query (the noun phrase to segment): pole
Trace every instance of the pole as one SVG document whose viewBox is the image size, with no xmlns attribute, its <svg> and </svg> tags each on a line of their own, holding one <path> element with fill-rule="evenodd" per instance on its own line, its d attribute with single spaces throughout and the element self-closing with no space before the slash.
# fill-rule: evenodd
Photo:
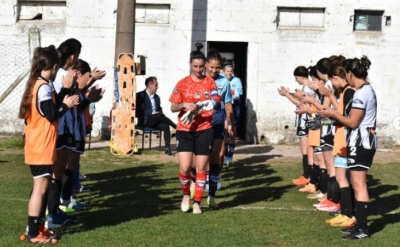
<svg viewBox="0 0 400 247">
<path fill-rule="evenodd" d="M 116 33 L 115 59 L 116 63 L 118 59 L 118 55 L 121 53 L 130 53 L 134 54 L 135 27 L 135 10 L 136 0 L 118 0 L 117 12 Z"/>
</svg>

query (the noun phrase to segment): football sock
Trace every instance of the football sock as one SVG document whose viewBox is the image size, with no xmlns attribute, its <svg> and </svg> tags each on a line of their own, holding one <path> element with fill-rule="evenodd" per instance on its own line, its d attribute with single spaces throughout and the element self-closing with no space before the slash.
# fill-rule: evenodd
<svg viewBox="0 0 400 247">
<path fill-rule="evenodd" d="M 356 222 L 356 227 L 359 229 L 363 229 L 367 228 L 367 220 L 368 206 L 369 202 L 366 202 L 356 201 L 355 205 L 355 209 L 356 213 L 355 215 L 357 223 Z"/>
<path fill-rule="evenodd" d="M 307 155 L 303 155 L 302 161 L 303 167 L 303 175 L 305 178 L 309 178 L 310 176 L 310 171 L 309 167 L 310 168 L 308 164 L 308 157 Z"/>
<path fill-rule="evenodd" d="M 184 195 L 189 195 L 190 193 L 190 175 L 185 175 L 181 173 L 179 173 L 179 181 L 180 179 L 181 188 L 183 192 Z"/>
<path fill-rule="evenodd" d="M 201 204 L 199 203 L 201 202 L 203 195 L 205 186 L 206 174 L 207 173 L 198 173 L 197 172 L 196 177 L 195 193 L 194 202 Z"/>
<path fill-rule="evenodd" d="M 59 205 L 61 189 L 61 181 L 53 178 L 51 180 L 49 189 L 48 194 L 48 213 L 51 215 L 56 214 Z"/>
<path fill-rule="evenodd" d="M 63 200 L 71 200 L 71 198 L 73 187 L 73 179 L 74 171 L 67 169 L 66 168 L 64 175 L 65 173 L 65 181 L 63 185 L 62 192 L 62 196 Z"/>
<path fill-rule="evenodd" d="M 215 194 L 217 190 L 217 187 L 220 173 L 220 169 L 219 164 L 210 164 L 209 179 L 209 195 L 215 197 Z"/>
<path fill-rule="evenodd" d="M 319 187 L 321 192 L 325 194 L 325 192 L 326 194 L 328 189 L 327 182 L 328 177 L 327 170 L 328 169 L 324 169 L 320 168 L 319 181 Z"/>
<path fill-rule="evenodd" d="M 350 187 L 345 187 L 340 189 L 340 198 L 341 210 L 341 214 L 345 215 L 350 218 L 354 216 L 353 211 L 354 211 L 353 206 L 353 200 L 351 195 L 351 191 Z"/>
<path fill-rule="evenodd" d="M 29 216 L 28 217 L 28 234 L 30 237 L 34 237 L 38 236 L 39 232 L 39 217 Z"/>
</svg>

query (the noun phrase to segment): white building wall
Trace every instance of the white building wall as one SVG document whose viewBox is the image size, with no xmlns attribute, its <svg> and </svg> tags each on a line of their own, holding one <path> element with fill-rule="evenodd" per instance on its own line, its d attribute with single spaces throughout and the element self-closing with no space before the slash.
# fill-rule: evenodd
<svg viewBox="0 0 400 247">
<path fill-rule="evenodd" d="M 286 85 L 293 89 L 297 86 L 292 75 L 294 68 L 299 65 L 311 66 L 321 58 L 336 54 L 341 54 L 347 57 L 360 57 L 365 54 L 372 60 L 369 78 L 376 91 L 378 99 L 378 131 L 381 142 L 400 144 L 400 135 L 394 124 L 399 116 L 400 98 L 396 95 L 400 88 L 400 84 L 395 73 L 398 69 L 400 36 L 398 32 L 400 24 L 400 9 L 396 1 L 350 0 L 305 1 L 287 0 L 272 0 L 268 1 L 254 0 L 208 0 L 208 7 L 204 5 L 207 1 L 169 0 L 137 0 L 137 4 L 170 4 L 170 24 L 150 24 L 136 23 L 135 55 L 144 55 L 146 59 L 146 76 L 137 76 L 138 90 L 144 90 L 144 78 L 153 74 L 159 78 L 159 92 L 166 115 L 175 120 L 177 115 L 170 112 L 168 98 L 176 82 L 189 73 L 189 54 L 196 42 L 217 41 L 248 42 L 247 73 L 247 141 L 252 141 L 255 133 L 259 139 L 263 134 L 270 142 L 290 142 L 294 140 L 294 106 L 276 93 L 280 85 Z M 16 0 L 0 0 L 0 41 L 27 31 L 31 27 L 39 27 L 42 45 L 59 44 L 67 38 L 74 37 L 80 40 L 83 45 L 81 57 L 92 65 L 107 71 L 107 76 L 99 83 L 108 90 L 103 100 L 97 104 L 97 112 L 95 116 L 95 129 L 101 129 L 108 125 L 107 118 L 112 101 L 112 67 L 114 62 L 116 6 L 117 0 L 107 0 L 67 1 L 66 23 L 31 24 L 15 23 L 14 7 Z M 316 7 L 325 8 L 324 28 L 317 29 L 301 28 L 276 28 L 277 7 L 292 7 Z M 353 32 L 354 9 L 373 10 L 384 10 L 384 16 L 391 16 L 391 26 L 383 24 L 382 32 Z M 0 131 L 9 130 L 0 120 Z M 1 58 L 0 67 L 5 59 Z M 193 4 L 196 8 L 193 16 Z M 253 126 L 257 128 L 257 132 L 253 131 Z"/>
</svg>

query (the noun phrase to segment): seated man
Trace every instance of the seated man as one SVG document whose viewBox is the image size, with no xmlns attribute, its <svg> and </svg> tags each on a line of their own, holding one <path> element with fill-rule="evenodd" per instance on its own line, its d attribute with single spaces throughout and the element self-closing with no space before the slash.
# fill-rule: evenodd
<svg viewBox="0 0 400 247">
<path fill-rule="evenodd" d="M 176 124 L 174 123 L 168 118 L 163 114 L 162 109 L 160 105 L 160 97 L 156 93 L 158 86 L 158 82 L 156 77 L 148 77 L 145 81 L 146 89 L 137 93 L 136 96 L 136 115 L 138 118 L 138 124 L 139 126 L 156 128 L 157 129 L 164 131 L 165 150 L 165 154 L 172 155 L 170 145 L 171 134 L 170 131 L 170 126 L 176 129 Z"/>
</svg>

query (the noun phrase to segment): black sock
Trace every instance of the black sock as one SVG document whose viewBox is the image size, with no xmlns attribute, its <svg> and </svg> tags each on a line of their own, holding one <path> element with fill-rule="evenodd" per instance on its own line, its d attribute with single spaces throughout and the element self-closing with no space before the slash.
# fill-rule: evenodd
<svg viewBox="0 0 400 247">
<path fill-rule="evenodd" d="M 63 200 L 71 200 L 72 193 L 73 189 L 73 179 L 74 171 L 67 169 L 66 168 L 64 175 L 65 173 L 65 181 L 63 185 L 62 192 L 62 196 Z"/>
<path fill-rule="evenodd" d="M 195 183 L 196 177 L 196 169 L 195 168 L 191 168 L 190 171 L 190 175 L 193 183 L 194 181 Z"/>
<path fill-rule="evenodd" d="M 52 215 L 58 212 L 57 211 L 59 205 L 61 190 L 61 181 L 56 179 L 54 179 L 52 178 L 51 180 L 49 189 L 48 194 L 48 212 L 51 216 Z"/>
<path fill-rule="evenodd" d="M 341 210 L 341 214 L 345 215 L 350 218 L 354 216 L 353 210 L 354 211 L 353 205 L 353 201 L 350 187 L 343 187 L 345 188 L 340 188 L 340 198 Z"/>
<path fill-rule="evenodd" d="M 220 173 L 220 169 L 219 164 L 210 164 L 209 179 L 209 195 L 215 197 L 215 194 L 217 190 L 217 187 Z"/>
<path fill-rule="evenodd" d="M 356 228 L 361 229 L 366 229 L 367 227 L 367 222 L 368 206 L 369 202 L 364 202 L 356 201 L 355 204 L 355 209 L 356 213 L 355 215 L 357 223 L 356 224 Z"/>
<path fill-rule="evenodd" d="M 320 168 L 318 165 L 314 164 L 315 165 L 311 165 L 312 169 L 311 172 L 310 183 L 316 185 L 317 185 L 318 181 L 318 179 Z"/>
<path fill-rule="evenodd" d="M 339 203 L 340 199 L 340 190 L 339 185 L 337 181 L 335 176 L 331 177 L 329 177 L 331 189 L 331 201 L 335 203 Z"/>
<path fill-rule="evenodd" d="M 324 169 L 320 168 L 319 183 L 319 187 L 321 192 L 325 194 L 326 192 L 327 194 L 328 189 L 327 182 L 328 178 L 327 169 Z"/>
<path fill-rule="evenodd" d="M 310 168 L 308 164 L 308 157 L 307 155 L 303 155 L 302 161 L 303 167 L 303 175 L 305 178 L 309 178 L 310 176 L 310 171 L 309 167 Z"/>
<path fill-rule="evenodd" d="M 30 237 L 34 237 L 38 236 L 39 232 L 39 217 L 29 216 L 28 217 L 28 234 Z"/>
</svg>

